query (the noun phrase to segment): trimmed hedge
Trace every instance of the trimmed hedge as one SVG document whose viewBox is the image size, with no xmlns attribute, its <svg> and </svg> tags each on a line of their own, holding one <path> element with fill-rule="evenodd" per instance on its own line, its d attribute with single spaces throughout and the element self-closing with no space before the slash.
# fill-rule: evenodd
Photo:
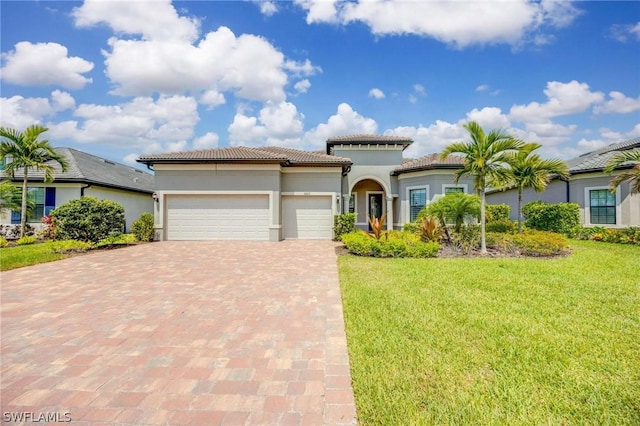
<svg viewBox="0 0 640 426">
<path fill-rule="evenodd" d="M 562 234 L 553 232 L 529 230 L 521 234 L 493 233 L 487 233 L 487 245 L 504 253 L 510 254 L 539 257 L 565 254 L 569 252 L 568 241 L 567 237 Z"/>
<path fill-rule="evenodd" d="M 389 257 L 410 257 L 419 258 L 436 257 L 439 251 L 440 245 L 436 242 L 432 242 L 426 243 L 421 241 L 418 235 L 407 232 L 391 231 L 381 238 L 376 239 L 361 231 L 354 232 L 342 235 L 342 241 L 351 253 L 362 256 L 380 257 L 384 258 Z"/>
<path fill-rule="evenodd" d="M 355 213 L 345 213 L 338 215 L 334 215 L 334 225 L 333 229 L 334 233 L 334 240 L 340 241 L 342 236 L 355 231 L 355 226 L 357 214 Z"/>
<path fill-rule="evenodd" d="M 487 204 L 485 214 L 487 224 L 494 222 L 510 221 L 511 206 L 505 204 Z"/>
<path fill-rule="evenodd" d="M 153 241 L 155 235 L 154 224 L 154 215 L 145 211 L 138 219 L 133 222 L 131 229 L 132 233 L 138 241 Z"/>
<path fill-rule="evenodd" d="M 534 201 L 525 204 L 522 209 L 525 217 L 525 225 L 529 228 L 544 231 L 549 231 L 564 234 L 568 236 L 573 236 L 580 223 L 580 206 L 576 203 L 563 203 L 551 204 L 540 201 Z"/>
<path fill-rule="evenodd" d="M 512 221 L 507 219 L 508 220 L 501 220 L 503 219 L 497 221 L 493 221 L 486 223 L 486 232 L 509 233 L 517 233 L 517 222 Z"/>
<path fill-rule="evenodd" d="M 583 228 L 585 227 L 577 229 L 575 237 L 578 239 L 598 241 L 621 244 L 640 245 L 640 227 L 620 228 L 611 228 L 597 227 Z"/>
</svg>

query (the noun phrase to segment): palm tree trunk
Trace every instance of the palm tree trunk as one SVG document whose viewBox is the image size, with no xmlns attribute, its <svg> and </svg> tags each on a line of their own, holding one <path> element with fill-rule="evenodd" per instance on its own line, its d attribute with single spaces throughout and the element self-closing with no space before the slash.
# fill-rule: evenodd
<svg viewBox="0 0 640 426">
<path fill-rule="evenodd" d="M 481 197 L 481 219 L 480 217 L 481 225 L 481 254 L 487 254 L 486 241 L 486 228 L 485 219 L 486 215 L 485 210 L 486 205 L 485 200 L 485 192 L 483 188 L 479 190 Z"/>
<path fill-rule="evenodd" d="M 24 170 L 24 175 L 22 188 L 21 211 L 20 235 L 20 238 L 24 237 L 26 231 L 27 207 L 27 189 L 28 173 L 28 169 L 25 165 Z"/>
<path fill-rule="evenodd" d="M 522 225 L 523 214 L 522 213 L 522 188 L 519 188 L 518 191 L 518 233 L 522 233 L 523 232 Z"/>
</svg>

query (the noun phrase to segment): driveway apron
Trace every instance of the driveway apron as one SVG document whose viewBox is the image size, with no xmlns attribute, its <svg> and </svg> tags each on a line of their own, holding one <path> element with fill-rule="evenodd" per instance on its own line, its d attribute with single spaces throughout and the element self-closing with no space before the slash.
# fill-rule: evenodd
<svg viewBox="0 0 640 426">
<path fill-rule="evenodd" d="M 287 241 L 279 242 L 160 242 L 95 253 L 1 273 L 1 410 L 3 425 L 70 421 L 74 425 L 118 424 L 137 425 L 291 424 L 328 425 L 357 424 L 351 381 L 336 263 L 335 244 L 328 241 Z"/>
</svg>

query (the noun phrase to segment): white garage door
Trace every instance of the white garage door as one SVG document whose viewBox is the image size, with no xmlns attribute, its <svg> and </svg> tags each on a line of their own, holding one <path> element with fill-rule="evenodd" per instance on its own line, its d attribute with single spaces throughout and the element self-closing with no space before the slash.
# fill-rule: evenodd
<svg viewBox="0 0 640 426">
<path fill-rule="evenodd" d="M 332 239 L 333 220 L 332 205 L 332 197 L 328 196 L 283 196 L 283 217 L 284 239 Z"/>
<path fill-rule="evenodd" d="M 167 199 L 167 240 L 269 240 L 269 203 L 267 195 L 170 195 Z"/>
</svg>

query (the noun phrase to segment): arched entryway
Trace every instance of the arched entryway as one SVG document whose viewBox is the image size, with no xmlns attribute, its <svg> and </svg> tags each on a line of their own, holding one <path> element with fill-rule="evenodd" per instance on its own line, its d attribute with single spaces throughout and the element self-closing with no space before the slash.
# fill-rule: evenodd
<svg viewBox="0 0 640 426">
<path fill-rule="evenodd" d="M 374 178 L 362 178 L 354 183 L 351 187 L 348 208 L 348 212 L 357 213 L 356 222 L 356 226 L 361 229 L 369 229 L 368 217 L 374 216 L 380 219 L 384 215 L 386 215 L 386 229 L 393 229 L 393 200 L 388 190 L 383 183 Z"/>
</svg>

